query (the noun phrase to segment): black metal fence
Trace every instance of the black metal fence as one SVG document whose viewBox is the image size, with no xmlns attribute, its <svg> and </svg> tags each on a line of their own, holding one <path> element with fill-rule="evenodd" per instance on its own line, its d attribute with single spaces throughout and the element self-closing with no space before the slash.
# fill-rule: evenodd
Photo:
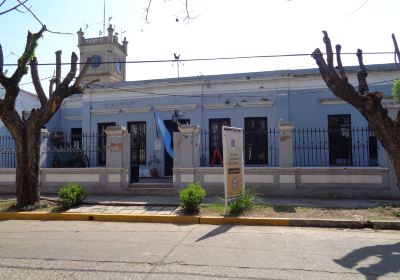
<svg viewBox="0 0 400 280">
<path fill-rule="evenodd" d="M 260 132 L 244 131 L 244 144 L 243 142 L 244 160 L 245 166 L 269 166 L 274 167 L 279 166 L 279 131 L 276 129 L 269 129 L 266 131 Z M 209 131 L 202 131 L 200 139 L 200 164 L 204 167 L 222 166 L 223 157 L 222 144 L 222 133 L 215 133 L 210 136 Z"/>
<path fill-rule="evenodd" d="M 297 128 L 293 130 L 294 146 L 294 166 L 312 166 L 316 167 L 321 166 L 378 166 L 378 142 L 372 131 L 367 127 L 354 127 L 350 128 L 327 129 L 323 128 Z"/>
<path fill-rule="evenodd" d="M 92 133 L 86 134 L 78 134 L 78 135 L 53 132 L 43 138 L 41 145 L 41 156 L 46 159 L 45 167 L 53 167 L 57 168 L 68 167 L 75 167 L 79 168 L 100 166 L 105 165 L 106 151 L 106 146 L 105 135 Z"/>
<path fill-rule="evenodd" d="M 2 135 L 4 136 L 0 136 L 0 168 L 15 168 L 16 166 L 16 160 L 15 156 L 16 154 L 15 143 L 11 135 Z"/>
<path fill-rule="evenodd" d="M 307 166 L 311 167 L 326 166 L 378 166 L 378 142 L 372 131 L 367 127 L 354 127 L 350 128 L 329 129 L 323 128 L 297 128 L 293 130 L 293 142 L 294 166 Z M 41 139 L 41 147 L 42 167 L 89 167 L 104 166 L 106 161 L 106 138 L 104 134 L 80 134 L 74 135 L 53 132 Z M 275 129 L 270 129 L 264 132 L 244 131 L 244 160 L 246 166 L 279 166 L 279 131 Z M 200 137 L 200 160 L 201 166 L 222 166 L 222 134 L 214 133 L 210 136 L 209 131 L 203 131 Z M 0 168 L 15 168 L 16 163 L 15 156 L 15 144 L 12 136 L 0 136 Z"/>
</svg>

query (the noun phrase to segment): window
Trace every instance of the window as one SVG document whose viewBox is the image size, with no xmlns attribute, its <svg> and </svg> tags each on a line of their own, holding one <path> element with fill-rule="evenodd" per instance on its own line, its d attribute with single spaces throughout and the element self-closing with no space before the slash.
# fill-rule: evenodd
<svg viewBox="0 0 400 280">
<path fill-rule="evenodd" d="M 377 139 L 374 134 L 370 127 L 369 129 L 368 146 L 368 155 L 369 161 L 368 165 L 371 166 L 378 166 L 378 143 Z"/>
<path fill-rule="evenodd" d="M 114 122 L 109 122 L 107 123 L 98 123 L 98 165 L 105 165 L 106 163 L 106 137 L 105 130 L 110 126 L 114 126 L 117 124 Z"/>
<path fill-rule="evenodd" d="M 210 164 L 211 166 L 215 164 L 222 164 L 223 155 L 222 146 L 222 126 L 230 126 L 230 120 L 229 118 L 225 118 L 223 119 L 210 119 L 209 122 L 209 128 L 210 132 L 209 139 L 209 154 Z"/>
<path fill-rule="evenodd" d="M 128 130 L 131 134 L 131 160 L 140 164 L 146 165 L 146 122 L 129 122 L 128 125 Z"/>
<path fill-rule="evenodd" d="M 328 130 L 329 152 L 329 163 L 332 165 L 352 165 L 352 145 L 351 122 L 351 115 L 328 115 Z"/>
<path fill-rule="evenodd" d="M 267 126 L 267 117 L 256 117 L 254 118 L 245 118 L 245 128 L 244 132 L 245 136 L 245 164 L 268 164 L 268 149 Z"/>
<path fill-rule="evenodd" d="M 78 148 L 82 148 L 82 128 L 71 128 L 71 146 L 76 149 Z"/>
</svg>

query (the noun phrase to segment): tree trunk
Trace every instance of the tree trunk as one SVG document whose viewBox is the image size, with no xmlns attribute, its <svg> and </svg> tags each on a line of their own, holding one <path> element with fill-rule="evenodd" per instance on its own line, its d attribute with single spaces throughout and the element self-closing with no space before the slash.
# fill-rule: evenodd
<svg viewBox="0 0 400 280">
<path fill-rule="evenodd" d="M 17 207 L 23 207 L 29 205 L 33 205 L 40 201 L 39 178 L 39 163 L 40 157 L 39 136 L 35 133 L 27 133 L 16 139 L 16 155 L 17 159 L 16 174 L 16 185 Z"/>
<path fill-rule="evenodd" d="M 386 151 L 391 162 L 396 176 L 397 182 L 397 186 L 400 190 L 400 133 L 396 132 L 395 132 L 393 136 L 390 138 L 385 137 L 384 139 L 381 135 L 376 135 L 378 139 L 379 140 Z M 381 127 L 377 132 L 376 134 L 382 134 L 382 132 L 387 132 L 387 128 L 385 127 Z"/>
</svg>

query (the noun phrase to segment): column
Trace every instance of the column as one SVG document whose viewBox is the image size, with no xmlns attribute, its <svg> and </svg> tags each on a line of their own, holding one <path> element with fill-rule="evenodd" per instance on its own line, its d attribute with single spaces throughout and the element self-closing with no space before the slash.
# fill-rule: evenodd
<svg viewBox="0 0 400 280">
<path fill-rule="evenodd" d="M 291 123 L 279 123 L 279 131 L 280 135 L 279 146 L 279 159 L 280 167 L 293 167 L 293 124 Z"/>
</svg>

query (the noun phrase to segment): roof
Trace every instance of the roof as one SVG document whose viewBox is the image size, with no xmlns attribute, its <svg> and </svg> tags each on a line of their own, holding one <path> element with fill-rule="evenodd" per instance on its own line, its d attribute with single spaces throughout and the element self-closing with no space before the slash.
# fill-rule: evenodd
<svg viewBox="0 0 400 280">
<path fill-rule="evenodd" d="M 320 75 L 319 68 L 310 68 L 308 69 L 278 70 L 257 72 L 237 73 L 213 75 L 205 75 L 185 77 L 175 78 L 154 79 L 148 80 L 128 81 L 108 83 L 99 83 L 98 86 L 111 87 L 138 87 L 163 84 L 184 84 L 210 82 L 220 82 L 236 80 L 239 81 L 244 80 L 289 77 L 315 76 Z M 366 65 L 367 71 L 371 72 L 400 71 L 396 64 L 392 63 L 390 64 L 378 64 Z M 355 73 L 359 71 L 359 66 L 344 67 L 347 73 Z"/>
</svg>

